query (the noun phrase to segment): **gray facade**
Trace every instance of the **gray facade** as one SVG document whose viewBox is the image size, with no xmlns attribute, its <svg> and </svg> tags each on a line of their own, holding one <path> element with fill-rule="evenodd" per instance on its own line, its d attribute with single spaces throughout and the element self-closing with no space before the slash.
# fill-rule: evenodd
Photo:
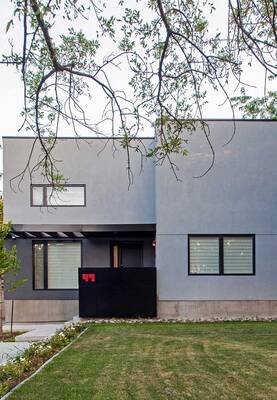
<svg viewBox="0 0 277 400">
<path fill-rule="evenodd" d="M 141 157 L 136 151 L 131 151 L 131 156 L 133 178 L 136 184 L 128 187 L 127 164 L 127 151 L 114 149 L 112 140 L 90 139 L 85 140 L 79 139 L 59 139 L 53 155 L 56 160 L 62 160 L 57 165 L 62 175 L 68 179 L 68 183 L 86 185 L 86 197 L 87 203 L 86 207 L 58 207 L 55 212 L 37 207 L 30 207 L 30 182 L 27 173 L 18 190 L 17 182 L 12 182 L 13 186 L 10 185 L 10 180 L 18 174 L 25 168 L 34 140 L 30 138 L 3 138 L 3 163 L 5 174 L 4 184 L 5 206 L 5 221 L 12 220 L 14 225 L 80 225 L 155 224 L 155 173 L 151 159 L 144 162 L 141 171 Z M 32 167 L 37 161 L 41 153 L 40 146 L 37 141 L 31 163 Z M 32 183 L 43 183 L 42 177 L 38 174 L 33 177 Z M 154 139 L 145 139 L 145 145 L 150 146 Z"/>
<path fill-rule="evenodd" d="M 30 150 L 32 139 L 4 138 L 4 185 L 5 221 L 12 220 L 15 230 L 34 232 L 69 231 L 91 232 L 93 237 L 83 238 L 83 266 L 110 266 L 110 242 L 115 239 L 143 241 L 143 267 L 156 265 L 158 278 L 157 293 L 159 316 L 193 318 L 258 316 L 277 317 L 277 218 L 276 205 L 277 191 L 276 187 L 277 177 L 277 123 L 273 121 L 236 121 L 236 131 L 232 140 L 227 144 L 233 134 L 233 121 L 207 121 L 211 132 L 209 137 L 215 152 L 215 161 L 212 170 L 201 178 L 196 178 L 207 170 L 212 160 L 212 152 L 201 129 L 189 135 L 188 157 L 172 156 L 172 161 L 178 166 L 180 182 L 176 180 L 168 164 L 155 167 L 151 160 L 144 163 L 142 172 L 139 153 L 132 154 L 132 167 L 134 175 L 134 183 L 129 190 L 126 169 L 126 154 L 122 149 L 113 154 L 111 142 L 102 153 L 103 143 L 100 139 L 90 139 L 90 145 L 82 141 L 77 151 L 75 139 L 60 140 L 56 150 L 56 158 L 62 160 L 61 169 L 64 175 L 70 178 L 70 182 L 86 184 L 87 207 L 60 207 L 50 212 L 30 205 L 30 183 L 27 177 L 23 182 L 21 191 L 13 192 L 8 181 L 23 168 Z M 253 275 L 190 275 L 188 261 L 188 235 L 255 235 L 255 270 Z M 28 277 L 28 284 L 13 294 L 8 294 L 6 298 L 29 301 L 71 300 L 77 302 L 78 294 L 76 290 L 34 291 L 32 284 L 32 239 L 17 239 L 15 241 L 22 264 L 21 274 Z M 152 144 L 153 139 L 144 139 L 147 146 Z M 35 183 L 41 183 L 40 177 L 36 176 Z M 152 245 L 156 233 L 156 248 Z M 99 235 L 93 238 L 95 231 Z"/>
</svg>

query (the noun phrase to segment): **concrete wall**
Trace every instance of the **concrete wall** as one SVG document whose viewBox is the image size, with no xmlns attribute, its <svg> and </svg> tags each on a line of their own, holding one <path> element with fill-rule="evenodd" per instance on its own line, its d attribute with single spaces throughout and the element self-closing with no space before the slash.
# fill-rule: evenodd
<svg viewBox="0 0 277 400">
<path fill-rule="evenodd" d="M 50 322 L 67 321 L 78 315 L 79 309 L 79 304 L 78 300 L 14 300 L 13 313 L 13 322 Z M 5 323 L 10 322 L 12 313 L 12 300 L 5 300 Z"/>
<path fill-rule="evenodd" d="M 30 206 L 30 180 L 27 172 L 24 179 L 18 189 L 18 180 L 12 181 L 13 189 L 10 185 L 10 180 L 20 173 L 25 167 L 35 139 L 29 138 L 11 138 L 5 137 L 3 141 L 4 167 L 4 186 L 5 208 L 4 215 L 5 221 L 12 220 L 13 224 L 43 225 L 56 224 L 76 224 L 80 225 L 99 224 L 148 224 L 155 223 L 155 212 L 154 203 L 155 177 L 153 164 L 151 160 L 144 160 L 142 167 L 140 153 L 130 150 L 130 160 L 134 183 L 128 188 L 127 163 L 127 152 L 118 146 L 118 152 L 113 149 L 112 140 L 90 139 L 86 141 L 79 139 L 59 139 L 53 153 L 54 158 L 58 161 L 56 165 L 64 177 L 68 178 L 68 183 L 77 184 L 86 184 L 86 207 L 62 207 L 49 210 L 42 208 Z M 34 166 L 41 154 L 40 145 L 36 142 L 30 165 Z M 42 175 L 34 174 L 33 183 L 43 183 Z M 147 147 L 153 143 L 153 139 L 143 139 L 143 144 Z"/>
<path fill-rule="evenodd" d="M 210 139 L 215 151 L 215 163 L 211 171 L 202 178 L 193 178 L 204 173 L 211 163 L 211 151 L 202 131 L 198 130 L 189 136 L 188 157 L 172 157 L 179 168 L 180 183 L 176 181 L 168 165 L 156 168 L 156 202 L 157 236 L 156 263 L 158 270 L 158 296 L 160 301 L 165 302 L 171 301 L 174 309 L 174 302 L 210 300 L 277 300 L 277 211 L 276 203 L 277 195 L 277 122 L 266 122 L 236 121 L 236 134 L 231 142 L 225 146 L 233 133 L 232 121 L 210 121 Z M 256 234 L 256 276 L 188 276 L 188 234 Z M 163 315 L 167 314 L 164 308 Z"/>
</svg>

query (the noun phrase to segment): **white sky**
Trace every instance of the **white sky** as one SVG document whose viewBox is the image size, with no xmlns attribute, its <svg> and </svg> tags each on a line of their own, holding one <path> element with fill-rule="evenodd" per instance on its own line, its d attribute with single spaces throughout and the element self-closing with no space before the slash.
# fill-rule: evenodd
<svg viewBox="0 0 277 400">
<path fill-rule="evenodd" d="M 10 135 L 17 135 L 21 122 L 20 113 L 22 109 L 22 103 L 23 99 L 22 86 L 20 79 L 20 75 L 16 72 L 14 67 L 0 66 L 0 105 L 1 114 L 0 137 Z M 209 103 L 204 110 L 204 117 L 209 118 L 232 118 L 231 111 L 227 104 L 222 106 L 223 97 L 217 94 L 212 94 L 209 98 Z M 9 47 L 8 42 L 8 36 L 5 31 L 7 23 L 12 16 L 13 6 L 10 0 L 2 0 L 1 4 L 0 21 L 0 43 L 1 53 L 5 52 Z M 256 83 L 256 88 L 248 89 L 247 93 L 256 96 L 263 96 L 263 91 L 264 75 L 261 67 L 258 66 L 250 68 L 246 68 L 244 75 L 245 80 L 251 84 Z M 225 30 L 227 21 L 227 0 L 215 0 L 216 11 L 212 18 L 212 25 L 216 29 Z M 15 46 L 21 46 L 21 29 L 18 27 L 12 30 Z M 116 14 L 117 4 L 118 2 L 114 0 L 108 0 L 110 14 Z M 74 134 L 70 126 L 65 126 L 62 134 L 70 136 Z M 126 84 L 126 79 L 123 83 L 125 73 L 117 76 L 120 85 Z M 235 82 L 228 87 L 230 94 L 239 95 L 239 92 L 233 94 L 232 91 L 235 86 Z M 91 32 L 91 26 L 84 26 L 85 33 Z M 61 22 L 59 29 L 61 33 L 65 30 Z M 98 103 L 91 105 L 91 109 L 95 110 Z M 131 8 L 131 2 L 136 0 L 130 0 L 127 5 Z M 89 135 L 89 132 L 80 132 L 85 135 Z M 237 117 L 241 117 L 238 111 Z M 22 130 L 21 135 L 26 134 Z M 149 132 L 145 133 L 149 136 Z"/>
<path fill-rule="evenodd" d="M 14 67 L 8 66 L 0 65 L 0 106 L 1 114 L 0 137 L 7 136 L 26 135 L 25 131 L 18 132 L 22 120 L 20 114 L 23 103 L 23 96 L 22 85 L 19 74 Z M 18 24 L 7 36 L 6 31 L 7 22 L 11 19 L 13 12 L 13 5 L 10 0 L 2 0 L 0 8 L 0 54 L 9 51 L 8 37 L 12 34 L 15 47 L 22 48 L 22 41 L 21 28 Z M 232 118 L 232 114 L 230 108 L 227 104 L 221 105 L 224 99 L 219 93 L 210 93 L 208 98 L 209 102 L 204 109 L 204 118 Z M 255 83 L 255 87 L 247 89 L 247 94 L 254 96 L 262 96 L 264 89 L 264 74 L 261 66 L 256 65 L 250 68 L 246 66 L 242 79 L 247 83 L 254 85 Z M 225 31 L 227 24 L 227 0 L 213 0 L 216 7 L 216 11 L 211 18 L 211 29 Z M 116 82 L 120 88 L 127 84 L 127 76 L 126 71 L 117 71 L 114 76 Z M 96 101 L 90 103 L 86 103 L 86 108 L 94 113 L 103 108 L 103 104 L 99 103 L 98 96 L 95 94 Z M 108 12 L 112 15 L 118 15 L 117 6 L 118 0 L 108 0 Z M 64 125 L 63 130 L 59 135 L 66 136 L 74 136 L 73 127 Z M 89 22 L 81 26 L 85 33 L 92 37 L 93 35 L 93 29 Z M 233 90 L 236 86 L 236 82 L 231 82 L 228 86 L 230 97 L 241 94 L 238 90 L 235 94 Z M 58 31 L 52 33 L 66 33 L 66 26 L 62 19 L 57 28 Z M 128 7 L 132 8 L 132 3 L 137 7 L 137 0 L 127 0 Z M 154 135 L 152 131 L 146 131 L 141 134 L 149 136 Z M 89 136 L 89 131 L 78 132 L 84 136 Z M 0 172 L 2 169 L 2 155 L 0 152 Z M 103 45 L 103 54 L 110 51 Z M 150 15 L 146 7 L 141 11 Z M 235 117 L 242 117 L 238 110 Z"/>
</svg>

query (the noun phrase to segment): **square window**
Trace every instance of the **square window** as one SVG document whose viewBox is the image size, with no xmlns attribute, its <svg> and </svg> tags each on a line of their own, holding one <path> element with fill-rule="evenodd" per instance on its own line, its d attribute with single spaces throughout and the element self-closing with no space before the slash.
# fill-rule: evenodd
<svg viewBox="0 0 277 400">
<path fill-rule="evenodd" d="M 34 276 L 34 284 L 33 282 L 34 289 L 78 289 L 78 270 L 81 266 L 81 241 L 44 241 L 33 244 L 33 254 Z"/>
<path fill-rule="evenodd" d="M 78 289 L 78 270 L 81 266 L 81 246 L 80 242 L 73 242 L 69 243 L 63 242 L 55 242 L 53 243 L 49 242 L 47 248 L 48 246 L 48 289 Z"/>
</svg>

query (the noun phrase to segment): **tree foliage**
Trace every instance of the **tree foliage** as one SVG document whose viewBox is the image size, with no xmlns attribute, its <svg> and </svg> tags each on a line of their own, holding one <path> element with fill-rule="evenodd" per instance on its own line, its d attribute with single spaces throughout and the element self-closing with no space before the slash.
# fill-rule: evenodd
<svg viewBox="0 0 277 400">
<path fill-rule="evenodd" d="M 187 154 L 187 144 L 197 123 L 203 130 L 213 156 L 211 165 L 203 174 L 212 167 L 215 154 L 210 140 L 208 127 L 203 118 L 203 107 L 207 101 L 207 92 L 212 90 L 223 95 L 235 117 L 232 100 L 228 92 L 228 84 L 233 80 L 242 85 L 241 77 L 245 63 L 251 66 L 254 61 L 262 66 L 270 79 L 276 77 L 276 61 L 277 47 L 276 20 L 277 6 L 275 0 L 226 0 L 227 27 L 225 32 L 214 32 L 209 17 L 215 12 L 218 2 L 210 0 L 138 0 L 133 2 L 119 1 L 116 15 L 109 13 L 109 5 L 100 0 L 14 0 L 14 15 L 7 25 L 8 33 L 16 24 L 21 24 L 23 30 L 21 51 L 11 50 L 10 54 L 3 55 L 2 63 L 16 66 L 21 74 L 24 85 L 23 127 L 35 134 L 36 140 L 25 168 L 16 178 L 20 182 L 28 172 L 31 178 L 37 170 L 51 183 L 61 183 L 63 179 L 53 153 L 60 130 L 68 123 L 77 136 L 85 129 L 98 136 L 112 138 L 115 146 L 122 146 L 126 151 L 128 177 L 131 182 L 131 149 L 135 149 L 143 157 L 153 157 L 157 163 L 169 162 L 174 174 L 177 168 L 171 160 L 172 153 Z M 139 133 L 155 124 L 158 141 L 156 148 L 147 149 L 138 138 Z M 120 79 L 114 78 L 119 68 L 127 75 L 129 84 L 127 89 L 122 87 Z M 41 149 L 41 158 L 37 161 L 31 159 L 37 142 Z M 102 107 L 101 118 L 90 110 Z M 247 106 L 245 98 L 241 100 L 241 107 Z M 89 23 L 89 30 L 79 28 Z M 184 135 L 184 127 L 188 133 Z"/>
<path fill-rule="evenodd" d="M 253 119 L 258 119 L 256 118 L 265 119 L 270 119 L 277 120 L 277 92 L 269 91 L 267 95 L 260 97 L 254 98 L 250 96 L 244 95 L 237 97 L 233 98 L 234 106 L 238 107 L 243 113 L 243 118 L 248 119 L 248 118 Z"/>
<path fill-rule="evenodd" d="M 3 219 L 3 200 L 0 200 L 0 275 L 1 287 L 2 289 L 4 279 L 5 281 L 5 285 L 7 290 L 12 290 L 21 285 L 26 281 L 24 280 L 15 280 L 15 277 L 18 273 L 20 269 L 20 263 L 17 257 L 17 252 L 15 244 L 8 250 L 5 245 L 6 244 L 5 240 L 11 231 L 11 223 L 4 224 Z"/>
</svg>

